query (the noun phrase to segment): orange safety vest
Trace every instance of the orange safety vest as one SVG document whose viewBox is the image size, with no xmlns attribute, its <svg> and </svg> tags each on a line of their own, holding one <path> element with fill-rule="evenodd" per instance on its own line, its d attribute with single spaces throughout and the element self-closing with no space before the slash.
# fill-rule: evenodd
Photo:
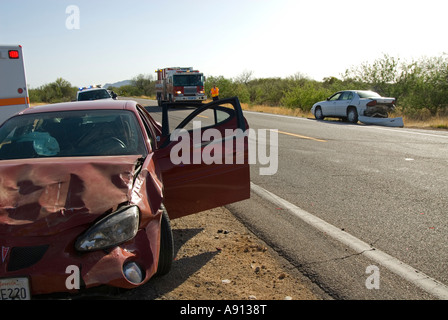
<svg viewBox="0 0 448 320">
<path fill-rule="evenodd" d="M 219 89 L 218 87 L 214 88 L 212 86 L 211 91 L 211 93 L 212 97 L 216 97 L 219 96 Z"/>
</svg>

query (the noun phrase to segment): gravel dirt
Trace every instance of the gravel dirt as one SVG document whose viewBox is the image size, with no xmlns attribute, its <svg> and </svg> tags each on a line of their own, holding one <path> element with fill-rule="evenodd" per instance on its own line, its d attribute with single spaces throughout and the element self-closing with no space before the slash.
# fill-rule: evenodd
<svg viewBox="0 0 448 320">
<path fill-rule="evenodd" d="M 304 277 L 285 260 L 252 233 L 225 208 L 221 207 L 171 221 L 173 231 L 175 250 L 175 258 L 171 271 L 165 276 L 151 279 L 147 284 L 124 294 L 123 299 L 143 300 L 321 300 L 313 292 L 311 283 Z"/>
</svg>

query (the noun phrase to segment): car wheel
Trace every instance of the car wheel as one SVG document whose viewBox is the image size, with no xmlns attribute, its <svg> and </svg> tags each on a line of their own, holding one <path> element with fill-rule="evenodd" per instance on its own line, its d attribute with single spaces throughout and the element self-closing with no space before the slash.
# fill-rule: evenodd
<svg viewBox="0 0 448 320">
<path fill-rule="evenodd" d="M 172 231 L 168 214 L 163 204 L 161 207 L 163 211 L 161 222 L 161 229 L 160 244 L 159 259 L 158 263 L 156 276 L 162 276 L 166 274 L 170 271 L 174 257 L 174 244 Z"/>
<path fill-rule="evenodd" d="M 314 114 L 316 119 L 319 120 L 323 120 L 324 118 L 321 108 L 322 107 L 317 107 L 315 110 L 315 114 Z"/>
<path fill-rule="evenodd" d="M 348 109 L 347 114 L 347 120 L 351 123 L 352 123 L 356 124 L 358 121 L 358 113 L 356 109 L 357 108 L 352 107 Z"/>
</svg>

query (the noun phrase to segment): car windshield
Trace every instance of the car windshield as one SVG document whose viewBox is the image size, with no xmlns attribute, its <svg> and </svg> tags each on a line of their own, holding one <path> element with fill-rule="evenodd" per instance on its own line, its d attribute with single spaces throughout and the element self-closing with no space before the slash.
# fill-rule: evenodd
<svg viewBox="0 0 448 320">
<path fill-rule="evenodd" d="M 203 85 L 202 76 L 200 75 L 194 74 L 191 74 L 187 75 L 175 75 L 173 78 L 173 85 L 176 86 L 201 86 Z"/>
<path fill-rule="evenodd" d="M 378 93 L 371 91 L 359 91 L 357 92 L 361 99 L 362 98 L 376 98 L 381 97 Z"/>
<path fill-rule="evenodd" d="M 111 98 L 110 94 L 105 89 L 103 90 L 92 90 L 81 92 L 78 93 L 78 100 L 81 101 L 93 100 L 106 99 Z"/>
<path fill-rule="evenodd" d="M 141 131 L 134 113 L 124 110 L 78 110 L 73 111 L 38 113 L 13 117 L 6 121 L 0 128 L 0 160 L 13 159 L 56 157 L 98 156 L 119 155 L 139 155 L 146 156 L 147 153 Z"/>
</svg>

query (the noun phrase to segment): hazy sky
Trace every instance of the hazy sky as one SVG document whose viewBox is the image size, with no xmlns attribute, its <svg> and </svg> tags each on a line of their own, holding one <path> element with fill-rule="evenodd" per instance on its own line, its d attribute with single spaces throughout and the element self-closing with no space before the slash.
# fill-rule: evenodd
<svg viewBox="0 0 448 320">
<path fill-rule="evenodd" d="M 300 73 L 320 81 L 324 77 L 332 76 L 339 77 L 346 69 L 364 62 L 370 62 L 387 54 L 406 60 L 417 59 L 426 56 L 440 56 L 448 51 L 447 0 L 406 1 L 400 0 L 223 0 L 60 0 L 0 0 L 0 44 L 19 44 L 23 46 L 29 87 L 34 88 L 62 77 L 76 86 L 111 83 L 132 78 L 139 74 L 154 74 L 155 69 L 172 66 L 192 66 L 210 76 L 236 77 L 244 71 L 252 71 L 255 78 L 270 77 L 286 77 Z M 79 8 L 79 20 L 73 11 L 65 12 L 71 4 Z"/>
</svg>

